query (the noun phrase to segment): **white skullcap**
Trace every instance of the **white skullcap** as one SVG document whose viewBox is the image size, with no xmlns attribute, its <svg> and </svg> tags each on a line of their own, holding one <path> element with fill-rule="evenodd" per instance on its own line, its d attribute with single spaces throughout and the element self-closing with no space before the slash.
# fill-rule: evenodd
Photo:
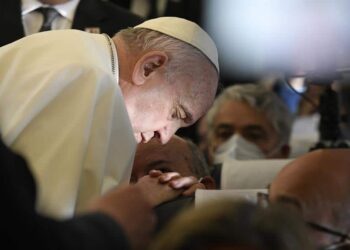
<svg viewBox="0 0 350 250">
<path fill-rule="evenodd" d="M 215 66 L 218 72 L 219 72 L 218 54 L 216 46 L 214 42 L 208 34 L 199 26 L 195 23 L 185 19 L 176 17 L 158 17 L 160 18 L 151 19 L 144 22 L 138 25 L 133 28 L 144 28 L 156 31 L 162 33 L 180 40 L 193 46 L 201 51 Z"/>
</svg>

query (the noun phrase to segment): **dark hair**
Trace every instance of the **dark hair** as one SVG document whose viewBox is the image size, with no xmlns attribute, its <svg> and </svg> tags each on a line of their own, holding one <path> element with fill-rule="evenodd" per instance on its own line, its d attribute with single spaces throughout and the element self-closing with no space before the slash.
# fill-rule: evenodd
<svg viewBox="0 0 350 250">
<path fill-rule="evenodd" d="M 277 205 L 270 206 L 266 208 L 261 207 L 254 204 L 242 201 L 223 200 L 209 203 L 205 206 L 186 211 L 171 222 L 169 226 L 159 235 L 151 249 L 156 250 L 166 249 L 171 250 L 180 249 L 184 250 L 189 249 L 193 250 L 212 249 L 216 246 L 245 247 L 262 250 L 290 250 L 301 249 L 305 250 L 312 249 L 306 233 L 306 226 L 302 220 L 295 214 Z"/>
</svg>

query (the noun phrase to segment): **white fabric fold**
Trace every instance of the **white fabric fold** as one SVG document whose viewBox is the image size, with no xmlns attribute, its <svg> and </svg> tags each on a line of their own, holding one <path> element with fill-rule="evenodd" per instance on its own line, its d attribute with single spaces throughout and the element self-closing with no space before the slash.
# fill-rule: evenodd
<svg viewBox="0 0 350 250">
<path fill-rule="evenodd" d="M 263 189 L 267 188 L 270 183 L 273 179 L 283 167 L 287 165 L 292 159 L 273 159 L 251 160 L 238 160 L 226 158 L 224 162 L 222 167 L 221 178 L 221 189 Z"/>
<path fill-rule="evenodd" d="M 26 37 L 14 43 L 0 48 L 0 129 L 2 137 L 6 144 L 25 157 L 31 168 L 38 186 L 37 208 L 41 213 L 58 218 L 66 218 L 84 210 L 90 199 L 100 194 L 103 190 L 129 180 L 136 144 L 117 78 L 112 74 L 110 48 L 104 35 L 89 34 L 81 31 L 66 30 L 41 33 Z"/>
</svg>

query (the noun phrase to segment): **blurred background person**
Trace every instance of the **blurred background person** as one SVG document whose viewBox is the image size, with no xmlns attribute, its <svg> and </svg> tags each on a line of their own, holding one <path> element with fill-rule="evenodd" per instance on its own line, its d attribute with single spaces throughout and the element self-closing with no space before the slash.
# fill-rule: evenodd
<svg viewBox="0 0 350 250">
<path fill-rule="evenodd" d="M 334 74 L 328 77 L 315 75 L 311 75 L 305 78 L 305 90 L 301 95 L 298 111 L 293 125 L 291 139 L 292 149 L 292 156 L 296 157 L 317 148 L 349 148 L 347 141 L 348 135 L 346 128 L 348 121 L 348 103 L 346 100 L 348 96 L 347 85 L 347 81 L 346 77 L 339 74 Z"/>
<path fill-rule="evenodd" d="M 185 18 L 194 22 L 200 24 L 201 19 L 202 15 L 202 0 L 109 0 L 112 2 L 125 8 L 138 15 L 147 19 L 152 18 L 163 16 L 173 16 Z"/>
<path fill-rule="evenodd" d="M 2 29 L 7 31 L 0 36 L 0 46 L 10 43 L 23 37 L 37 32 L 55 29 L 77 29 L 93 33 L 105 33 L 112 36 L 120 30 L 128 27 L 132 27 L 142 22 L 143 18 L 110 2 L 95 0 L 2 0 L 1 4 L 0 19 L 0 25 L 3 25 Z"/>
<path fill-rule="evenodd" d="M 325 85 L 309 84 L 305 87 L 305 91 L 303 94 L 309 99 L 302 98 L 300 99 L 296 113 L 298 117 L 311 116 L 318 112 L 318 107 L 320 103 L 320 97 L 323 92 L 325 88 Z"/>
<path fill-rule="evenodd" d="M 265 250 L 309 250 L 313 249 L 306 235 L 306 226 L 297 214 L 278 206 L 272 206 L 267 208 L 263 208 L 248 202 L 227 200 L 220 200 L 222 201 L 208 202 L 204 205 L 191 210 L 184 211 L 164 229 L 150 247 L 151 250 L 161 250 L 165 249 L 172 250 L 184 249 L 199 250 L 221 250 L 225 249 L 238 250 L 244 249 Z"/>
<path fill-rule="evenodd" d="M 300 100 L 299 100 L 295 114 L 295 118 L 292 129 L 291 137 L 292 151 L 291 153 L 292 157 L 297 157 L 309 152 L 312 147 L 320 140 L 320 111 L 319 113 L 320 101 L 321 95 L 323 94 L 325 89 L 325 85 L 310 84 L 304 83 L 304 91 L 300 94 L 301 96 Z"/>
<path fill-rule="evenodd" d="M 300 73 L 300 76 L 290 77 L 286 78 L 281 76 L 269 77 L 264 78 L 259 82 L 265 86 L 269 85 L 269 88 L 277 94 L 287 106 L 290 111 L 294 116 L 293 124 L 291 129 L 290 142 L 291 149 L 290 156 L 292 158 L 296 157 L 308 152 L 319 140 L 319 129 L 320 115 L 319 110 L 320 98 L 324 90 L 324 86 L 315 84 L 308 83 L 306 77 L 305 73 Z"/>
<path fill-rule="evenodd" d="M 308 233 L 309 237 L 316 245 L 320 249 L 349 249 L 350 215 L 350 168 L 350 149 L 320 149 L 305 154 L 297 158 L 283 168 L 270 184 L 269 195 L 270 203 L 282 203 L 300 213 L 305 222 L 310 226 Z"/>
<path fill-rule="evenodd" d="M 208 112 L 206 116 L 208 129 L 208 149 L 209 154 L 208 158 L 212 164 L 222 162 L 225 157 L 241 160 L 272 158 L 288 158 L 290 150 L 289 141 L 293 117 L 286 106 L 276 94 L 270 90 L 259 84 L 239 84 L 226 88 L 216 99 L 212 107 Z"/>
</svg>

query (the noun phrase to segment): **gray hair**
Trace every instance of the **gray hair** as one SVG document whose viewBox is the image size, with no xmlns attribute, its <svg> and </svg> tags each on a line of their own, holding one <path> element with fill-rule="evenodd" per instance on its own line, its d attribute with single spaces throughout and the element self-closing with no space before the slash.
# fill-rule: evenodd
<svg viewBox="0 0 350 250">
<path fill-rule="evenodd" d="M 207 176 L 210 176 L 210 171 L 209 166 L 203 154 L 200 150 L 197 145 L 193 143 L 190 139 L 186 138 L 183 138 L 186 142 L 191 152 L 191 162 L 190 167 L 191 165 L 191 170 L 196 177 L 199 178 Z"/>
<path fill-rule="evenodd" d="M 177 39 L 153 30 L 141 28 L 133 29 L 135 28 L 128 28 L 120 31 L 115 35 L 122 39 L 128 47 L 130 53 L 138 53 L 156 50 L 165 52 L 169 58 L 169 62 L 167 70 L 167 78 L 170 83 L 174 81 L 177 77 L 179 72 L 183 75 L 190 77 L 198 84 L 208 82 L 208 72 L 204 72 L 203 67 L 202 67 L 205 63 L 212 66 L 214 73 L 215 68 L 210 61 L 201 51 L 186 43 Z"/>
<path fill-rule="evenodd" d="M 280 98 L 274 92 L 259 84 L 238 84 L 226 88 L 215 101 L 212 107 L 208 112 L 206 117 L 208 126 L 209 134 L 213 129 L 213 124 L 216 115 L 224 103 L 231 100 L 245 102 L 252 107 L 265 114 L 279 136 L 279 142 L 281 146 L 289 143 L 291 128 L 293 120 L 293 116 Z"/>
</svg>

